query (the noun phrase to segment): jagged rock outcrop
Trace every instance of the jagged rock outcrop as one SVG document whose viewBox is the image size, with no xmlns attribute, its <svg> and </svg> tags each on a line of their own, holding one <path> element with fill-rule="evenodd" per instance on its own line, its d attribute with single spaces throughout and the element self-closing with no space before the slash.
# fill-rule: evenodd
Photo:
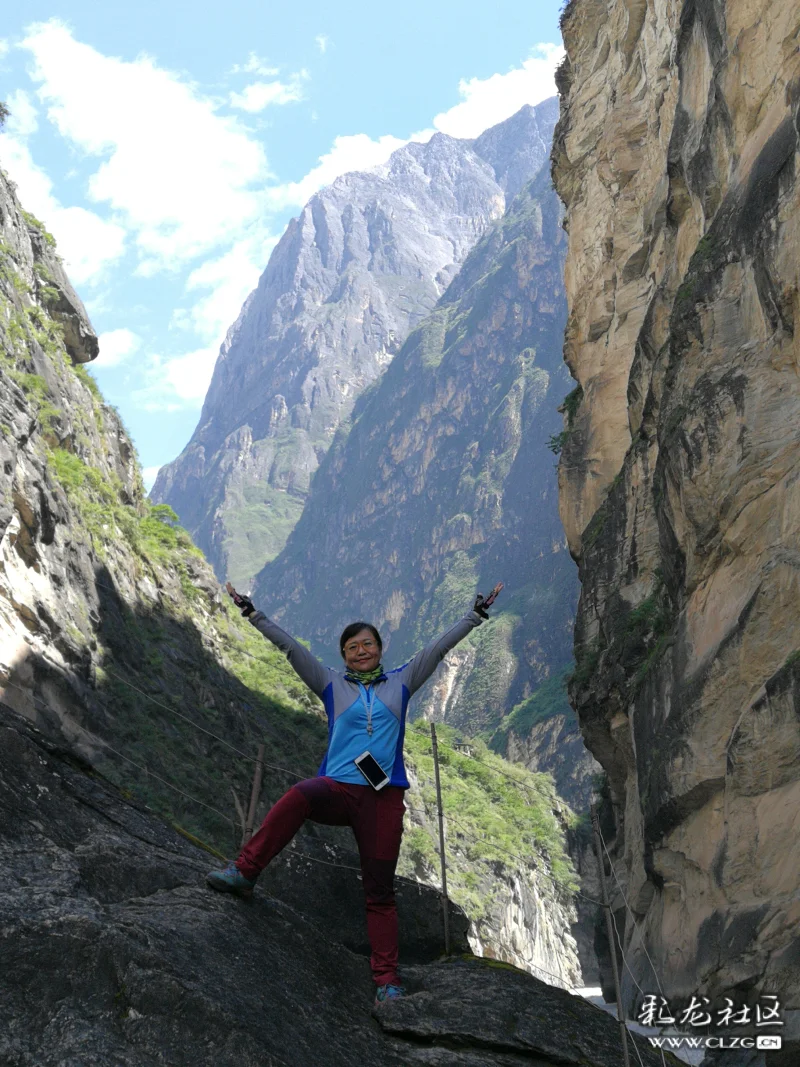
<svg viewBox="0 0 800 1067">
<path fill-rule="evenodd" d="M 490 733 L 511 708 L 569 662 L 575 577 L 557 514 L 555 476 L 547 439 L 557 427 L 556 409 L 569 385 L 560 359 L 564 309 L 561 272 L 564 244 L 558 203 L 545 170 L 519 193 L 505 215 L 479 243 L 432 314 L 411 335 L 374 390 L 357 405 L 349 432 L 342 430 L 319 470 L 307 506 L 283 553 L 258 576 L 254 594 L 291 629 L 311 639 L 312 647 L 332 647 L 343 625 L 358 617 L 373 620 L 383 634 L 387 663 L 400 663 L 469 608 L 476 591 L 502 578 L 507 585 L 493 617 L 450 654 L 423 697 L 422 710 L 470 734 Z"/>
<path fill-rule="evenodd" d="M 341 421 L 349 416 L 356 398 L 383 373 L 408 335 L 441 296 L 473 245 L 521 187 L 545 162 L 557 111 L 555 99 L 521 112 L 470 142 L 437 133 L 427 144 L 411 143 L 393 154 L 387 164 L 370 172 L 346 174 L 314 196 L 277 245 L 256 290 L 251 294 L 223 344 L 197 429 L 180 457 L 161 469 L 150 499 L 171 504 L 219 574 L 244 585 L 280 550 L 302 510 L 311 480 Z"/>
<path fill-rule="evenodd" d="M 753 997 L 776 993 L 786 1009 L 785 1063 L 795 1062 L 800 1038 L 800 998 L 797 817 L 800 804 L 798 508 L 800 186 L 797 181 L 800 116 L 800 9 L 786 0 L 754 5 L 743 0 L 699 0 L 668 5 L 571 0 L 562 19 L 568 59 L 558 75 L 564 96 L 553 156 L 554 181 L 566 204 L 569 241 L 566 274 L 569 311 L 564 355 L 581 389 L 560 460 L 561 510 L 572 553 L 580 561 L 581 595 L 576 628 L 577 668 L 571 691 L 587 744 L 608 773 L 616 826 L 615 865 L 640 931 L 616 900 L 628 963 L 638 983 L 649 989 L 654 981 L 645 947 L 668 994 Z M 625 974 L 625 1003 L 635 1000 L 634 980 Z"/>
<path fill-rule="evenodd" d="M 6 708 L 0 708 L 0 937 L 2 947 L 0 1061 L 9 1067 L 54 1067 L 71 1061 L 89 1067 L 149 1067 L 156 1064 L 258 1067 L 351 1066 L 355 1061 L 369 1067 L 516 1065 L 614 1067 L 620 1062 L 619 1027 L 608 1015 L 582 1000 L 506 965 L 464 957 L 429 963 L 434 946 L 422 936 L 416 963 L 403 968 L 410 996 L 373 1012 L 368 959 L 340 937 L 338 917 L 316 874 L 295 869 L 289 897 L 274 882 L 247 904 L 215 893 L 202 885 L 209 858 L 144 809 L 130 803 L 88 765 L 53 744 Z M 433 928 L 436 904 L 412 884 L 404 887 L 414 898 L 401 920 Z M 657 1067 L 663 1060 L 637 1038 L 642 1065 Z M 347 897 L 361 897 L 355 874 L 351 874 Z"/>
<path fill-rule="evenodd" d="M 525 734 L 521 735 L 512 729 L 508 731 L 505 754 L 510 761 L 522 764 L 534 771 L 546 769 L 553 777 L 558 792 L 576 811 L 587 812 L 592 796 L 594 775 L 600 771 L 600 765 L 588 755 L 575 717 L 558 714 L 550 718 L 533 724 Z"/>
<path fill-rule="evenodd" d="M 114 410 L 104 404 L 94 381 L 79 364 L 97 352 L 97 340 L 43 226 L 22 210 L 8 181 L 0 174 L 0 669 L 0 698 L 90 759 L 112 760 L 110 745 L 191 793 L 209 794 L 209 777 L 226 796 L 232 786 L 244 794 L 250 776 L 248 767 L 183 730 L 174 718 L 166 724 L 162 711 L 191 709 L 248 752 L 264 736 L 277 764 L 286 742 L 271 710 L 300 716 L 294 726 L 301 736 L 294 755 L 310 771 L 325 729 L 313 709 L 315 704 L 277 652 L 263 651 L 258 674 L 240 647 L 253 639 L 224 605 L 212 571 L 173 520 L 147 504 L 134 448 Z M 142 780 L 128 765 L 116 760 L 123 778 Z M 187 811 L 187 825 L 214 833 L 208 823 L 202 828 Z M 215 830 L 231 835 L 225 817 Z M 285 779 L 268 784 L 268 792 L 279 790 Z"/>
</svg>

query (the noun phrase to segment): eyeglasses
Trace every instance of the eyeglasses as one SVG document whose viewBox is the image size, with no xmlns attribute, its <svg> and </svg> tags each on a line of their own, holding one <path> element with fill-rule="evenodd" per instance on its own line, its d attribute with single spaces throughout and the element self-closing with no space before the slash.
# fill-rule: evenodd
<svg viewBox="0 0 800 1067">
<path fill-rule="evenodd" d="M 377 644 L 371 637 L 361 642 L 350 642 L 345 645 L 345 652 L 355 652 L 360 648 L 366 651 L 371 651 L 377 648 Z"/>
</svg>

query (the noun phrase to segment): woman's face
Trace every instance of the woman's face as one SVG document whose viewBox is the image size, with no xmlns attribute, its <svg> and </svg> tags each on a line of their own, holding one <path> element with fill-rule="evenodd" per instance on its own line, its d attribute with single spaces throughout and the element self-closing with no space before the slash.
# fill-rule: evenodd
<svg viewBox="0 0 800 1067">
<path fill-rule="evenodd" d="M 346 641 L 343 650 L 345 663 L 348 669 L 364 672 L 372 670 L 378 666 L 381 656 L 381 648 L 371 631 L 365 628 L 361 630 Z"/>
</svg>

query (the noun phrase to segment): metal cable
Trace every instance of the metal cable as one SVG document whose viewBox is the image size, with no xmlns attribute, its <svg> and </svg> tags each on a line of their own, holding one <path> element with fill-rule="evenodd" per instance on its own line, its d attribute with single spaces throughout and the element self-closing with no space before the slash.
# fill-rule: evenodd
<svg viewBox="0 0 800 1067">
<path fill-rule="evenodd" d="M 642 932 L 636 921 L 635 916 L 631 909 L 623 889 L 616 874 L 612 860 L 603 837 L 602 832 L 600 832 L 601 843 L 608 859 L 612 874 L 621 894 L 627 910 L 630 915 L 633 922 L 634 928 L 640 935 L 640 939 L 641 945 L 650 965 L 660 992 L 662 996 L 665 996 L 663 989 L 659 980 L 658 974 L 651 958 L 647 950 Z"/>
<path fill-rule="evenodd" d="M 609 907 L 608 912 L 611 916 L 611 922 L 613 923 L 614 933 L 617 937 L 617 941 L 620 946 L 620 954 L 622 957 L 622 961 L 628 973 L 633 980 L 636 987 L 644 998 L 644 991 L 637 981 L 633 971 L 631 971 L 622 948 L 622 940 L 619 929 L 617 927 L 617 919 L 614 918 L 613 910 Z M 633 1036 L 628 1029 L 627 1019 L 625 1023 L 625 1028 L 630 1038 L 630 1044 L 634 1046 L 634 1050 L 639 1058 L 639 1063 L 644 1067 L 642 1063 L 642 1059 Z M 663 1050 L 659 1049 L 661 1056 L 661 1063 L 663 1063 Z"/>
<path fill-rule="evenodd" d="M 530 863 L 530 858 L 513 852 L 498 845 L 489 838 L 482 836 L 474 837 L 468 827 L 467 827 L 454 817 L 445 813 L 444 818 L 453 823 L 469 834 L 472 840 L 486 842 L 499 851 L 523 863 Z M 560 888 L 563 888 L 554 876 L 544 871 L 539 867 L 535 867 L 536 872 Z M 598 906 L 602 906 L 601 902 L 591 897 L 579 890 L 568 890 L 572 893 Z M 406 804 L 407 809 L 429 817 L 427 810 L 416 808 Z"/>
<path fill-rule="evenodd" d="M 614 869 L 614 865 L 604 840 L 598 821 L 597 826 L 598 833 L 614 879 L 619 889 L 634 925 L 635 931 L 639 929 L 634 915 L 629 905 L 625 894 Z M 620 936 L 613 910 L 609 907 L 609 911 L 619 945 L 623 962 L 635 985 L 643 997 L 646 995 L 637 981 L 627 961 L 622 940 Z M 650 964 L 660 992 L 663 998 L 664 994 L 657 973 L 645 945 L 643 936 L 639 930 L 641 943 Z M 662 1063 L 665 1067 L 665 1062 L 663 1049 L 659 1048 L 660 1056 Z"/>
<path fill-rule="evenodd" d="M 182 713 L 158 700 L 121 676 L 107 668 L 103 668 L 108 674 L 137 692 L 158 706 L 186 722 L 202 733 L 212 738 L 242 758 L 254 763 L 259 763 L 258 759 L 242 751 Z M 303 776 L 285 768 L 261 760 L 263 765 L 302 780 Z"/>
<path fill-rule="evenodd" d="M 147 775 L 156 779 L 169 788 L 195 803 L 206 808 L 219 815 L 232 825 L 236 834 L 235 824 L 229 815 L 186 792 L 113 748 L 100 738 L 102 744 L 111 752 Z M 360 874 L 361 869 L 308 855 L 298 851 L 294 848 L 289 848 L 292 854 L 310 861 L 353 871 Z M 50 711 L 47 705 L 28 690 L 9 681 L 3 685 L 9 685 L 28 695 L 35 702 L 39 703 L 44 710 Z"/>
<path fill-rule="evenodd" d="M 164 703 L 115 672 L 105 667 L 105 672 L 164 710 L 184 721 L 198 731 L 212 738 L 238 756 L 252 763 L 259 762 L 256 758 L 244 752 L 184 714 Z M 142 768 L 132 760 L 113 749 L 104 741 L 108 750 L 113 751 L 123 759 L 190 799 L 219 814 L 219 810 L 190 796 L 146 768 Z M 482 760 L 478 760 L 481 766 L 507 778 L 516 785 L 533 792 L 533 788 L 515 776 L 498 768 L 494 768 Z M 531 860 L 498 845 L 489 838 L 480 835 L 477 840 L 487 843 L 499 851 L 525 865 Z M 261 760 L 263 765 L 300 780 L 304 780 L 305 776 L 289 769 Z M 537 872 L 560 888 L 560 883 L 551 875 L 537 867 Z M 572 890 L 572 892 L 598 906 L 599 902 L 579 890 Z M 451 816 L 445 816 L 471 836 L 470 829 Z M 407 809 L 427 817 L 427 811 L 406 805 Z M 119 591 L 105 583 L 95 582 L 115 593 Z M 237 650 L 255 660 L 258 659 L 243 649 Z M 299 735 L 287 727 L 287 732 L 299 739 Z M 29 692 L 16 685 L 21 692 Z M 228 820 L 230 816 L 222 816 Z"/>
</svg>

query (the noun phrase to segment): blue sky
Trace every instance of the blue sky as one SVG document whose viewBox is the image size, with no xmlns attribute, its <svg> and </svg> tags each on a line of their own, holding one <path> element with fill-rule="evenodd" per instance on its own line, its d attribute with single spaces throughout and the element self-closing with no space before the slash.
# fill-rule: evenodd
<svg viewBox="0 0 800 1067">
<path fill-rule="evenodd" d="M 402 9 L 354 0 L 342 3 L 207 3 L 145 0 L 134 5 L 30 2 L 5 19 L 0 41 L 0 94 L 13 113 L 0 137 L 0 164 L 17 184 L 21 201 L 50 228 L 101 339 L 101 353 L 92 368 L 107 398 L 121 409 L 151 483 L 158 466 L 176 456 L 192 435 L 220 344 L 288 221 L 317 189 L 345 171 L 373 166 L 411 137 L 427 139 L 435 129 L 469 138 L 522 107 L 553 94 L 552 72 L 561 54 L 557 3 L 407 0 Z"/>
</svg>

